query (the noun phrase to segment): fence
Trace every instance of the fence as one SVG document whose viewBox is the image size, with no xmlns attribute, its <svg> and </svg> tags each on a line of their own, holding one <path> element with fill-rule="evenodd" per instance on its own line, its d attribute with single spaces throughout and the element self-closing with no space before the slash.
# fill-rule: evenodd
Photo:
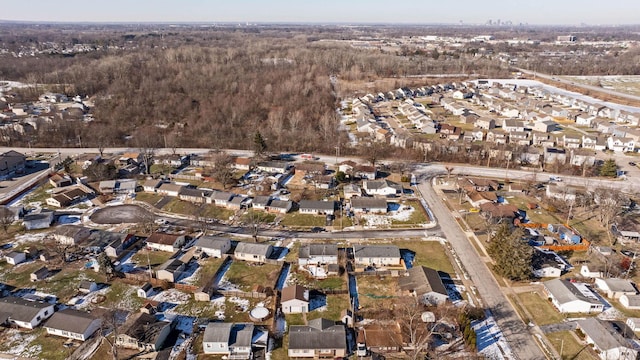
<svg viewBox="0 0 640 360">
<path fill-rule="evenodd" d="M 216 292 L 226 297 L 227 296 L 232 296 L 244 298 L 264 299 L 268 296 L 266 293 L 258 292 L 246 292 L 238 290 L 217 290 Z"/>
<path fill-rule="evenodd" d="M 200 289 L 200 287 L 193 285 L 188 284 L 184 284 L 176 283 L 175 285 L 174 283 L 174 288 L 178 290 L 182 291 L 186 293 L 190 293 L 190 294 L 194 293 Z"/>
</svg>

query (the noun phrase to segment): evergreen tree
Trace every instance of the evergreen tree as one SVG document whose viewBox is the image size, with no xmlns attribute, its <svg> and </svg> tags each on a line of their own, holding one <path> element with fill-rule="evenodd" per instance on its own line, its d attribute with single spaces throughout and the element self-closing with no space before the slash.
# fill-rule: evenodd
<svg viewBox="0 0 640 360">
<path fill-rule="evenodd" d="M 267 150 L 267 146 L 265 141 L 260 132 L 258 131 L 257 130 L 254 136 L 254 148 L 255 156 L 260 156 Z"/>
<path fill-rule="evenodd" d="M 599 174 L 600 176 L 609 177 L 616 177 L 617 175 L 617 166 L 615 162 L 615 160 L 611 159 L 605 161 L 602 165 L 599 170 Z"/>
<path fill-rule="evenodd" d="M 487 250 L 495 262 L 494 269 L 500 275 L 511 280 L 525 280 L 531 277 L 532 270 L 532 263 L 533 249 L 522 238 L 523 232 L 519 229 L 513 231 L 505 224 L 498 229 L 491 242 Z"/>
</svg>

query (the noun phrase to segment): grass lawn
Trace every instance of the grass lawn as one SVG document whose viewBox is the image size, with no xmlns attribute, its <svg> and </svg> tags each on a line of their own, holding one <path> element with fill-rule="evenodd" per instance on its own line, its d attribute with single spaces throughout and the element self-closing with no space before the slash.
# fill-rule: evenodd
<svg viewBox="0 0 640 360">
<path fill-rule="evenodd" d="M 316 287 L 320 289 L 346 289 L 346 286 L 347 282 L 345 277 L 339 277 L 335 276 L 337 277 L 329 277 L 325 279 L 316 281 Z"/>
<path fill-rule="evenodd" d="M 255 285 L 262 285 L 266 287 L 274 287 L 274 286 L 281 266 L 269 264 L 258 265 L 241 261 L 233 261 L 225 275 L 225 278 L 230 282 L 236 285 L 243 291 L 251 291 Z"/>
<path fill-rule="evenodd" d="M 34 261 L 25 263 L 14 266 L 7 264 L 4 268 L 3 275 L 2 277 L 4 282 L 17 288 L 27 288 L 32 287 L 34 283 L 30 282 L 30 274 L 41 267 L 45 265 L 45 264 L 39 261 Z"/>
<path fill-rule="evenodd" d="M 97 283 L 105 282 L 106 278 L 103 274 L 92 271 L 78 270 L 67 269 L 61 271 L 43 282 L 38 283 L 38 287 L 43 289 L 43 290 L 54 294 L 58 297 L 60 302 L 64 303 L 70 299 L 78 293 L 78 287 L 81 281 L 86 280 L 94 281 Z"/>
<path fill-rule="evenodd" d="M 307 320 L 312 320 L 318 318 L 325 318 L 336 321 L 340 320 L 342 310 L 350 308 L 350 302 L 349 295 L 345 294 L 346 295 L 327 295 L 327 303 L 326 310 L 322 311 L 316 310 L 312 311 L 307 314 Z"/>
<path fill-rule="evenodd" d="M 26 204 L 32 202 L 45 202 L 45 200 L 51 196 L 47 191 L 48 190 L 55 188 L 48 182 L 43 185 L 38 187 L 27 196 L 24 202 Z"/>
<path fill-rule="evenodd" d="M 521 209 L 525 209 L 527 212 L 527 217 L 534 223 L 541 223 L 545 224 L 556 223 L 564 223 L 565 220 L 563 220 L 557 215 L 549 212 L 541 208 L 531 210 L 527 209 L 527 203 L 535 203 L 541 205 L 537 200 L 528 198 L 523 196 L 516 196 L 512 197 L 510 196 L 505 199 L 510 203 L 514 205 Z"/>
<path fill-rule="evenodd" d="M 247 312 L 242 312 L 235 308 L 238 305 L 227 298 L 225 300 L 225 322 L 251 322 L 249 315 L 249 311 L 255 307 L 258 302 L 263 302 L 265 299 L 249 299 L 249 306 Z"/>
<path fill-rule="evenodd" d="M 326 216 L 307 214 L 301 214 L 297 212 L 286 214 L 280 224 L 285 226 L 294 227 L 314 227 L 316 226 L 321 227 L 325 226 L 326 220 Z"/>
<path fill-rule="evenodd" d="M 167 165 L 159 164 L 154 164 L 150 166 L 150 174 L 168 174 L 172 172 L 175 168 L 171 166 Z"/>
<path fill-rule="evenodd" d="M 234 215 L 234 211 L 227 209 L 215 206 L 216 205 L 205 205 L 204 204 L 205 208 L 201 215 L 202 216 L 207 218 L 211 218 L 223 220 L 227 220 Z"/>
<path fill-rule="evenodd" d="M 275 214 L 259 211 L 249 210 L 241 216 L 241 221 L 249 223 L 263 223 L 261 224 L 273 223 L 277 215 Z"/>
<path fill-rule="evenodd" d="M 157 194 L 144 192 L 137 192 L 136 195 L 135 200 L 140 201 L 153 205 L 155 204 L 163 198 L 163 196 Z"/>
<path fill-rule="evenodd" d="M 285 317 L 287 324 L 288 327 L 294 325 L 305 325 L 303 315 L 301 314 L 286 314 Z M 310 313 L 306 314 L 309 315 Z"/>
<path fill-rule="evenodd" d="M 108 308 L 113 308 L 137 312 L 143 305 L 144 301 L 136 295 L 137 287 L 120 282 L 116 280 L 112 282 L 110 287 L 105 296 L 105 301 L 99 305 Z"/>
<path fill-rule="evenodd" d="M 521 304 L 529 313 L 536 325 L 545 325 L 562 322 L 564 320 L 564 316 L 555 309 L 551 303 L 536 293 L 532 293 L 522 293 L 517 296 Z"/>
<path fill-rule="evenodd" d="M 149 250 L 143 248 L 137 252 L 132 256 L 131 260 L 141 267 L 146 267 L 150 264 L 152 267 L 160 265 L 167 261 L 171 257 L 171 253 L 163 251 L 159 251 Z"/>
<path fill-rule="evenodd" d="M 394 244 L 402 249 L 407 249 L 415 251 L 414 266 L 425 266 L 433 268 L 439 271 L 446 272 L 454 277 L 455 271 L 448 257 L 444 247 L 438 241 L 395 241 Z"/>
<path fill-rule="evenodd" d="M 429 219 L 424 209 L 419 201 L 409 201 L 400 203 L 400 206 L 410 206 L 414 208 L 414 210 L 411 214 L 408 220 L 403 221 L 392 219 L 392 224 L 423 224 L 429 222 Z"/>
<path fill-rule="evenodd" d="M 177 313 L 185 315 L 190 316 L 213 319 L 216 318 L 215 312 L 219 310 L 217 306 L 210 302 L 195 301 L 191 296 L 189 300 L 185 304 L 180 304 L 173 310 Z"/>
<path fill-rule="evenodd" d="M 390 309 L 393 304 L 396 300 L 397 286 L 397 279 L 393 278 L 390 276 L 358 276 L 356 280 L 357 284 L 360 308 L 369 310 L 372 309 Z"/>
<path fill-rule="evenodd" d="M 70 354 L 74 349 L 68 349 L 61 345 L 69 339 L 50 335 L 46 335 L 46 331 L 42 326 L 31 331 L 17 330 L 18 329 L 3 330 L 0 336 L 1 342 L 0 347 L 0 351 L 8 351 L 15 350 L 18 346 L 25 350 L 20 354 L 16 354 L 30 358 L 34 358 L 58 360 L 62 360 L 68 358 Z"/>
<path fill-rule="evenodd" d="M 274 359 L 287 359 L 288 357 L 288 333 L 286 333 L 283 338 L 281 342 L 277 341 L 276 342 L 277 346 L 273 349 L 271 358 Z"/>
<path fill-rule="evenodd" d="M 198 272 L 196 281 L 195 281 L 194 285 L 199 286 L 204 286 L 211 280 L 213 276 L 217 271 L 220 266 L 223 262 L 225 258 L 208 258 L 205 260 L 199 262 L 200 268 Z"/>
<path fill-rule="evenodd" d="M 593 360 L 598 359 L 588 349 L 581 350 L 586 346 L 579 343 L 570 331 L 562 331 L 558 332 L 552 333 L 546 335 L 549 342 L 550 342 L 559 354 L 562 349 L 562 354 L 560 354 L 563 360 L 565 359 L 588 360 Z"/>
<path fill-rule="evenodd" d="M 190 202 L 181 200 L 176 198 L 168 202 L 162 209 L 162 210 L 174 213 L 188 215 L 193 215 L 197 214 L 199 210 L 199 206 Z"/>
<path fill-rule="evenodd" d="M 45 328 L 39 328 L 33 331 L 39 335 L 29 344 L 29 347 L 39 347 L 41 350 L 38 356 L 39 358 L 52 360 L 61 359 L 66 359 L 75 349 L 75 347 L 67 349 L 62 345 L 69 339 L 61 337 L 47 334 Z"/>
</svg>

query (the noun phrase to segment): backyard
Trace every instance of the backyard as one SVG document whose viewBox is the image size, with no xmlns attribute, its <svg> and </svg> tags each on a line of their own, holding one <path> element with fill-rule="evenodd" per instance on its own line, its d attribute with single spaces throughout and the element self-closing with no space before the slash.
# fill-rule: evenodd
<svg viewBox="0 0 640 360">
<path fill-rule="evenodd" d="M 251 291 L 255 286 L 260 285 L 273 288 L 280 269 L 280 265 L 249 263 L 251 262 L 233 261 L 224 277 L 227 281 L 238 288 L 243 291 Z"/>
</svg>

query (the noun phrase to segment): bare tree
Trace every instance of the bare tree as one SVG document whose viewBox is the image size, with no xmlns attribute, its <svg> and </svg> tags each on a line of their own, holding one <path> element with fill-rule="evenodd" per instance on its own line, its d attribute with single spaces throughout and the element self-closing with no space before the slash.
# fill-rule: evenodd
<svg viewBox="0 0 640 360">
<path fill-rule="evenodd" d="M 15 215 L 12 210 L 5 206 L 1 206 L 0 209 L 0 225 L 2 228 L 5 234 L 7 233 L 10 226 L 15 220 Z"/>
<path fill-rule="evenodd" d="M 234 160 L 232 156 L 224 152 L 221 152 L 216 155 L 214 162 L 214 175 L 217 180 L 223 185 L 223 189 L 226 189 L 228 185 L 232 183 L 234 174 L 233 169 L 233 164 Z"/>
</svg>

